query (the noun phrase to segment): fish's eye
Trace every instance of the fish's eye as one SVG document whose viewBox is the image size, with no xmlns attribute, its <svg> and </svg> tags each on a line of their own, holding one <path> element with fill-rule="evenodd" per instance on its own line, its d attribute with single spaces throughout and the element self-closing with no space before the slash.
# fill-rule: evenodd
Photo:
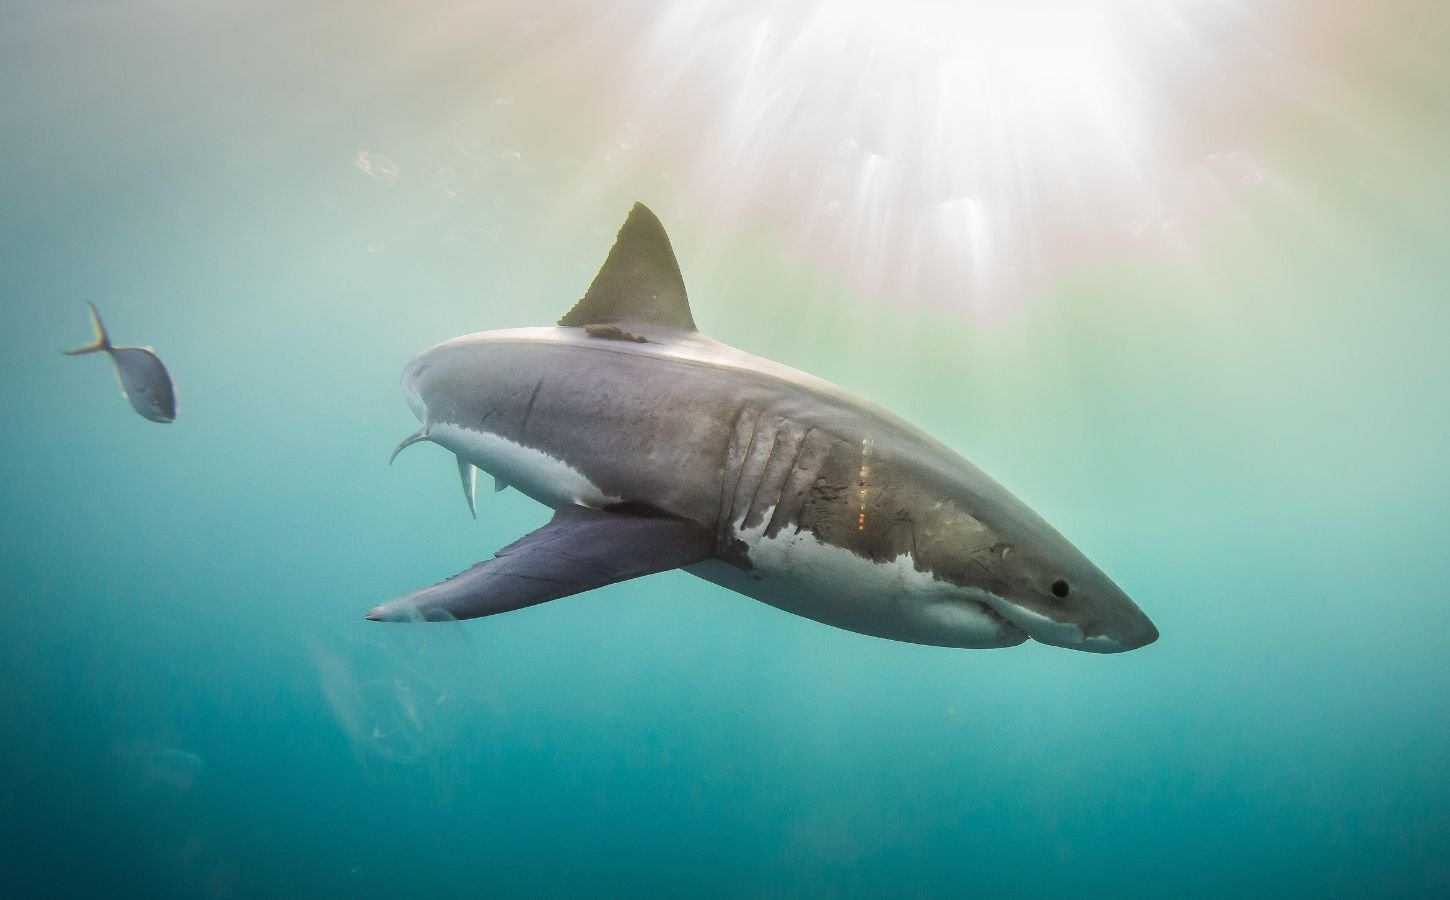
<svg viewBox="0 0 1450 900">
<path fill-rule="evenodd" d="M 1066 598 L 1070 592 L 1070 587 L 1067 581 L 1062 579 L 1057 579 L 1051 586 L 1051 591 L 1053 595 L 1059 598 Z"/>
</svg>

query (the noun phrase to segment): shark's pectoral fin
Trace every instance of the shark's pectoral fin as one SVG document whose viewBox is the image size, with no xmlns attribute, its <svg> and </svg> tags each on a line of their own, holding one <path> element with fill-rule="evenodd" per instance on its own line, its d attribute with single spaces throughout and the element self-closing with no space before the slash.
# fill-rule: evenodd
<svg viewBox="0 0 1450 900">
<path fill-rule="evenodd" d="M 374 608 L 365 618 L 381 621 L 481 617 L 514 610 L 614 583 L 699 562 L 714 554 L 714 533 L 691 522 L 651 512 L 609 512 L 568 505 L 558 510 L 549 523 L 499 551 L 494 557 L 440 583 L 419 590 Z"/>
<path fill-rule="evenodd" d="M 457 456 L 458 469 L 462 486 L 470 513 L 476 520 L 476 503 L 475 499 L 476 493 L 477 469 L 461 456 Z"/>
</svg>

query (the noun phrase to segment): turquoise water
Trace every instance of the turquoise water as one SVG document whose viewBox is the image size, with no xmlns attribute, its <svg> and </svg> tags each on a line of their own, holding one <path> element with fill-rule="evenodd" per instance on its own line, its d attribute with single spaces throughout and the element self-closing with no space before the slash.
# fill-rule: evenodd
<svg viewBox="0 0 1450 900">
<path fill-rule="evenodd" d="M 934 896 L 1442 896 L 1450 891 L 1450 677 L 1444 546 L 1450 526 L 1446 208 L 1446 14 L 1434 4 L 1347 5 L 1340 20 L 1290 15 L 1203 45 L 1210 57 L 1266 45 L 1284 52 L 1186 93 L 1174 117 L 1146 118 L 1175 148 L 1143 190 L 1177 211 L 1144 216 L 1128 197 L 1080 205 L 1033 200 L 1028 238 L 991 230 L 997 269 L 912 257 L 873 227 L 910 220 L 921 186 L 832 197 L 841 136 L 807 115 L 783 138 L 707 91 L 692 105 L 659 85 L 706 91 L 697 71 L 631 93 L 651 71 L 634 26 L 667 17 L 647 3 L 619 22 L 568 3 L 530 18 L 510 3 L 476 6 L 18 2 L 0 23 L 0 417 L 0 575 L 0 894 L 19 897 Z M 1105 657 L 1037 645 L 976 653 L 894 643 L 832 630 L 673 572 L 485 620 L 412 629 L 362 621 L 372 605 L 458 571 L 547 520 L 547 511 L 513 491 L 481 495 L 478 521 L 469 518 L 448 456 L 424 446 L 387 465 L 388 451 L 415 427 L 397 380 L 414 353 L 466 331 L 551 323 L 579 297 L 633 199 L 648 201 L 671 231 L 701 328 L 715 338 L 834 380 L 897 411 L 972 458 L 1070 536 L 1153 617 L 1163 637 L 1145 650 Z M 103 358 L 59 355 L 89 338 L 84 300 L 98 304 L 117 342 L 154 345 L 176 378 L 181 413 L 171 426 L 143 421 L 122 400 Z M 1228 165 L 1244 190 L 1183 199 L 1180 184 Z M 730 119 L 739 145 L 670 130 L 668 122 Z M 984 221 L 1021 212 L 987 190 Z M 913 160 L 885 138 L 869 160 Z"/>
</svg>

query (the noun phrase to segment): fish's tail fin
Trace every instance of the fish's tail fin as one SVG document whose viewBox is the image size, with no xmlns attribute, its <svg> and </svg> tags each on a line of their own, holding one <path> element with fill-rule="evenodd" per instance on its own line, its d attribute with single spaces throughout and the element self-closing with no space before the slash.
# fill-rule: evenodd
<svg viewBox="0 0 1450 900">
<path fill-rule="evenodd" d="M 109 351 L 112 347 L 110 340 L 97 310 L 93 303 L 88 303 L 95 337 L 93 341 L 86 345 L 62 352 L 66 355 L 80 355 L 102 351 Z"/>
</svg>

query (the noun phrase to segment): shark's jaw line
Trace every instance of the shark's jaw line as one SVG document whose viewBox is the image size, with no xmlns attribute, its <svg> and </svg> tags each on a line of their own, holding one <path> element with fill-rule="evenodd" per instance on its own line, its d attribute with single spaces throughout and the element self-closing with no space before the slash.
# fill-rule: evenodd
<svg viewBox="0 0 1450 900">
<path fill-rule="evenodd" d="M 1088 635 L 1080 625 L 1070 622 L 1061 622 L 1026 608 L 998 595 L 984 592 L 984 602 L 990 605 L 994 612 L 1037 641 L 1049 645 L 1101 653 L 1113 653 L 1128 649 L 1126 645 L 1106 635 Z"/>
<path fill-rule="evenodd" d="M 990 592 L 983 592 L 984 602 L 992 608 L 994 612 L 1039 642 L 1060 646 L 1076 647 L 1084 643 L 1083 630 L 1077 624 L 1060 622 L 1032 611 Z"/>
</svg>

